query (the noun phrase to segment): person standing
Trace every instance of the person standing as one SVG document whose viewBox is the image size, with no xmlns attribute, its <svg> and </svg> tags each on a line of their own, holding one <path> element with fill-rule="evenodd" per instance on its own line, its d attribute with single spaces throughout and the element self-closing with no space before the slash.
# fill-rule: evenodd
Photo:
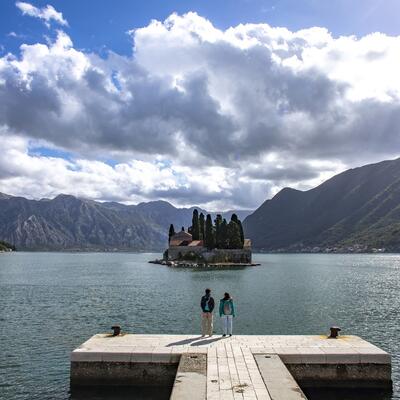
<svg viewBox="0 0 400 400">
<path fill-rule="evenodd" d="M 227 335 L 232 336 L 232 331 L 233 319 L 235 316 L 235 309 L 233 301 L 229 294 L 230 293 L 225 293 L 223 298 L 220 301 L 219 310 L 219 314 L 221 318 L 222 325 L 223 331 L 223 338 Z"/>
<path fill-rule="evenodd" d="M 211 337 L 213 333 L 213 312 L 215 304 L 212 296 L 211 298 L 211 290 L 207 288 L 205 291 L 205 295 L 201 298 L 202 320 L 201 326 L 202 330 L 202 338 L 206 335 Z"/>
</svg>

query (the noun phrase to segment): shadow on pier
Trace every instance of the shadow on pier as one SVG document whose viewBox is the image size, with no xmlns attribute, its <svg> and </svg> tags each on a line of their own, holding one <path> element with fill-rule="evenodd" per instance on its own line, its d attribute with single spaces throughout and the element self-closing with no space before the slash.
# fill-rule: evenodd
<svg viewBox="0 0 400 400">
<path fill-rule="evenodd" d="M 206 337 L 198 336 L 199 337 L 195 337 L 182 340 L 170 343 L 165 346 L 168 347 L 184 345 L 197 346 L 207 345 L 220 340 L 223 339 L 221 336 L 210 337 Z"/>
</svg>

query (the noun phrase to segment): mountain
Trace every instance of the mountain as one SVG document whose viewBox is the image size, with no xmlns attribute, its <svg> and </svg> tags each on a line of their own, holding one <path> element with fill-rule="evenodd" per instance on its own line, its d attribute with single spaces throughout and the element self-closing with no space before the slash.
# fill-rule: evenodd
<svg viewBox="0 0 400 400">
<path fill-rule="evenodd" d="M 164 201 L 156 201 L 134 205 L 126 205 L 114 202 L 107 202 L 103 203 L 79 198 L 69 195 L 61 194 L 53 199 L 29 200 L 22 197 L 15 197 L 0 193 L 0 239 L 13 244 L 20 250 L 161 250 L 166 247 L 169 224 L 174 223 L 176 231 L 182 226 L 188 227 L 191 223 L 193 208 L 177 208 Z M 237 214 L 243 217 L 247 215 L 245 211 L 238 211 Z"/>
<path fill-rule="evenodd" d="M 244 220 L 243 225 L 246 235 L 252 239 L 253 247 L 267 251 L 300 251 L 312 247 L 330 248 L 334 247 L 343 248 L 354 247 L 365 250 L 384 247 L 388 250 L 400 251 L 400 158 L 348 170 L 331 178 L 315 188 L 307 191 L 302 191 L 286 188 L 271 199 L 266 201 L 253 213 Z"/>
</svg>

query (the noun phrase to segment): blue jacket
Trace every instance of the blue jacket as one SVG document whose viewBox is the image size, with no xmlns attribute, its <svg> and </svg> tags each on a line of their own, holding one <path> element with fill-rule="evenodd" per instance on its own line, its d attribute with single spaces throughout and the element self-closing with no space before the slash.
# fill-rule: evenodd
<svg viewBox="0 0 400 400">
<path fill-rule="evenodd" d="M 210 296 L 206 296 L 206 295 L 201 298 L 201 308 L 203 312 L 208 312 L 212 313 L 212 312 L 214 308 L 214 299 Z M 206 310 L 206 306 L 208 300 L 208 310 Z"/>
<path fill-rule="evenodd" d="M 224 313 L 224 307 L 226 303 L 229 303 L 231 312 L 230 314 L 226 314 L 229 315 L 233 315 L 231 316 L 235 317 L 235 309 L 234 304 L 232 299 L 226 300 L 221 298 L 219 308 L 219 313 L 220 317 L 223 315 L 227 315 L 225 314 Z"/>
</svg>

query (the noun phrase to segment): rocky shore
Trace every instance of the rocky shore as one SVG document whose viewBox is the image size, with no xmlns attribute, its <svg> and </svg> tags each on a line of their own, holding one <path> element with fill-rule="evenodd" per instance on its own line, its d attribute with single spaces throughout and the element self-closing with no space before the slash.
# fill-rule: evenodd
<svg viewBox="0 0 400 400">
<path fill-rule="evenodd" d="M 164 265 L 172 267 L 181 268 L 212 268 L 235 267 L 239 267 L 258 266 L 261 264 L 257 263 L 222 263 L 224 262 L 218 263 L 209 263 L 199 262 L 184 260 L 169 260 L 157 259 L 149 261 L 149 263 L 156 264 Z"/>
</svg>

